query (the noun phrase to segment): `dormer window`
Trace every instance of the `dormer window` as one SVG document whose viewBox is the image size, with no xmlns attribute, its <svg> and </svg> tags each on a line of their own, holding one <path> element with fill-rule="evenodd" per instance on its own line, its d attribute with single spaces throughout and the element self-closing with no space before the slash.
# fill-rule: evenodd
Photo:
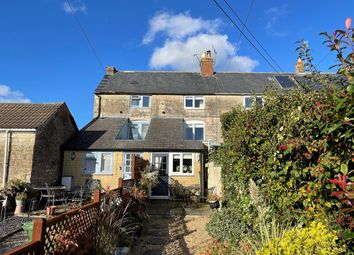
<svg viewBox="0 0 354 255">
<path fill-rule="evenodd" d="M 147 133 L 150 122 L 149 120 L 133 120 L 135 121 L 128 120 L 124 125 L 119 132 L 117 136 L 117 139 L 122 140 L 144 140 Z"/>
<path fill-rule="evenodd" d="M 204 96 L 185 96 L 184 101 L 184 105 L 186 109 L 204 109 Z"/>
<path fill-rule="evenodd" d="M 132 95 L 131 98 L 131 108 L 149 108 L 150 106 L 150 96 L 134 95 Z"/>
<path fill-rule="evenodd" d="M 185 140 L 200 140 L 200 141 L 204 140 L 204 123 L 199 121 L 189 121 L 185 123 L 185 133 L 184 131 L 185 136 Z"/>
<path fill-rule="evenodd" d="M 132 121 L 131 123 L 131 127 L 132 139 L 135 140 L 144 140 L 148 129 L 149 123 L 148 121 Z"/>
</svg>

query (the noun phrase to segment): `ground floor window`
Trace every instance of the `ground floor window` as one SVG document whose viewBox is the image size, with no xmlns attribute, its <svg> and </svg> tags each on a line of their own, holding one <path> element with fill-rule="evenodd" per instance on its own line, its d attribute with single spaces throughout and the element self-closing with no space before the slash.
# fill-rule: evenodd
<svg viewBox="0 0 354 255">
<path fill-rule="evenodd" d="M 113 153 L 111 152 L 86 152 L 85 154 L 84 163 L 84 167 L 83 172 L 86 174 L 112 174 L 113 166 Z"/>
<path fill-rule="evenodd" d="M 193 160 L 192 153 L 173 153 L 172 156 L 172 174 L 181 175 L 193 175 Z"/>
</svg>

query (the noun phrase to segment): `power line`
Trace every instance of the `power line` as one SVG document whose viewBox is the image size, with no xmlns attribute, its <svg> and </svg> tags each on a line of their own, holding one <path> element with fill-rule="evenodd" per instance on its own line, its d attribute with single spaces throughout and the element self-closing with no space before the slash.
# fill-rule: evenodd
<svg viewBox="0 0 354 255">
<path fill-rule="evenodd" d="M 271 56 L 268 52 L 257 39 L 252 32 L 248 29 L 247 25 L 243 22 L 232 6 L 226 1 L 228 0 L 223 0 L 232 12 L 236 17 L 238 20 L 243 26 L 251 36 L 258 44 L 261 48 L 266 54 L 280 70 L 283 71 L 282 69 L 277 63 Z"/>
<path fill-rule="evenodd" d="M 93 45 L 90 40 L 87 33 L 86 32 L 83 27 L 77 15 L 76 16 L 76 12 L 72 6 L 69 0 L 66 0 L 67 3 L 71 11 L 74 16 L 77 23 L 89 46 L 89 47 L 96 59 L 98 63 L 103 70 L 105 70 L 104 66 L 96 51 L 93 46 Z"/>
<path fill-rule="evenodd" d="M 259 51 L 259 50 L 254 44 L 244 33 L 240 28 L 228 14 L 216 0 L 213 0 L 213 1 L 224 14 L 231 22 L 237 29 L 246 39 L 253 47 L 263 58 L 268 64 L 275 72 L 279 73 L 276 69 L 270 62 L 263 54 L 263 53 Z"/>
<path fill-rule="evenodd" d="M 252 0 L 252 1 L 249 7 L 244 23 L 247 24 L 248 19 L 250 15 L 251 11 L 253 8 L 255 1 L 256 0 Z M 240 42 L 242 35 L 240 32 L 238 39 L 236 41 L 236 45 L 238 46 Z M 225 70 L 227 73 L 231 64 L 231 62 L 229 61 L 225 69 Z M 242 32 L 245 28 L 245 27 L 244 25 L 242 28 Z"/>
<path fill-rule="evenodd" d="M 252 0 L 252 1 L 248 10 L 244 23 L 242 28 L 242 32 L 244 30 L 248 21 L 248 19 L 250 15 L 251 11 L 253 8 L 255 1 L 256 0 Z M 238 41 L 237 39 L 237 44 L 238 44 L 242 36 L 241 32 L 239 35 Z"/>
<path fill-rule="evenodd" d="M 330 51 L 316 64 L 315 65 L 317 69 L 319 65 L 326 59 L 327 59 L 327 58 L 331 53 L 331 51 Z"/>
</svg>

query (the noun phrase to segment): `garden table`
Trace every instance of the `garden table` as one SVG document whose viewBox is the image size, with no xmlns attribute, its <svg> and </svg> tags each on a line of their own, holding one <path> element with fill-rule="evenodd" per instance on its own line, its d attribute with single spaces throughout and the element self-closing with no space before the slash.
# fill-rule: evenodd
<svg viewBox="0 0 354 255">
<path fill-rule="evenodd" d="M 47 205 L 50 204 L 51 201 L 53 206 L 54 206 L 54 203 L 59 201 L 60 202 L 65 202 L 66 204 L 66 199 L 64 194 L 66 189 L 66 186 L 64 185 L 60 185 L 58 186 L 53 186 L 35 187 L 32 189 L 37 190 L 41 192 L 41 195 L 39 203 L 40 203 L 43 198 L 46 198 L 47 200 Z"/>
</svg>

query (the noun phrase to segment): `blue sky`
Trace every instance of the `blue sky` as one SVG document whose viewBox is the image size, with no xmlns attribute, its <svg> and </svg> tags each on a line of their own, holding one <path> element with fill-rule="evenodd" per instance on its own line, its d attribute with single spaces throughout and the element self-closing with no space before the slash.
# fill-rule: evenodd
<svg viewBox="0 0 354 255">
<path fill-rule="evenodd" d="M 0 102 L 66 102 L 80 127 L 84 126 L 93 117 L 93 92 L 105 72 L 99 61 L 105 66 L 115 65 L 118 70 L 169 70 L 198 71 L 198 63 L 194 53 L 199 55 L 206 50 L 216 49 L 216 71 L 243 71 L 268 72 L 272 70 L 262 58 L 231 24 L 211 0 L 78 0 L 70 0 L 72 7 L 88 36 L 100 60 L 94 56 L 66 0 L 37 0 L 33 1 L 17 0 L 0 0 Z M 321 43 L 325 39 L 317 34 L 323 31 L 331 32 L 338 28 L 344 28 L 345 17 L 353 16 L 354 1 L 350 0 L 342 1 L 340 6 L 331 1 L 272 1 L 254 0 L 247 23 L 248 27 L 276 61 L 283 70 L 292 72 L 296 61 L 295 42 L 303 38 L 308 40 L 314 56 L 319 70 L 326 71 L 335 61 L 333 53 L 322 60 L 329 52 Z M 242 19 L 246 17 L 253 0 L 234 1 L 228 0 L 229 4 L 234 8 Z"/>
</svg>

